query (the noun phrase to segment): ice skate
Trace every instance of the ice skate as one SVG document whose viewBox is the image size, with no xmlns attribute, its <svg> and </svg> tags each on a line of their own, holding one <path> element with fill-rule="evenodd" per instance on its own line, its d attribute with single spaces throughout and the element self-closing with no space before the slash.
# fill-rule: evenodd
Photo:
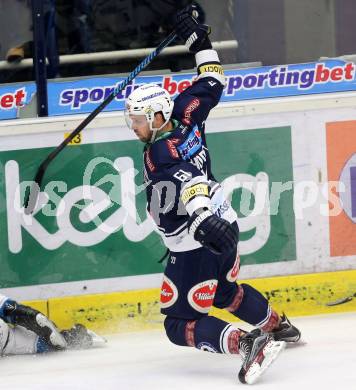
<svg viewBox="0 0 356 390">
<path fill-rule="evenodd" d="M 283 313 L 281 317 L 281 321 L 278 327 L 271 332 L 272 335 L 274 340 L 279 341 L 285 341 L 289 343 L 294 343 L 299 341 L 301 336 L 301 332 L 293 325 L 291 323 L 285 314 Z"/>
<path fill-rule="evenodd" d="M 61 332 L 67 344 L 67 349 L 85 349 L 102 346 L 106 343 L 106 339 L 98 335 L 94 332 L 88 329 L 82 324 L 75 324 L 73 327 L 67 330 L 62 330 Z"/>
<path fill-rule="evenodd" d="M 283 341 L 275 341 L 271 335 L 266 333 L 258 334 L 255 331 L 242 335 L 239 344 L 239 352 L 242 359 L 242 366 L 239 372 L 238 376 L 241 383 L 254 384 L 263 373 L 277 357 L 284 347 L 286 343 Z"/>
<path fill-rule="evenodd" d="M 283 313 L 279 320 L 281 320 L 279 326 L 275 329 L 267 333 L 272 336 L 275 341 L 284 341 L 288 343 L 288 345 L 299 342 L 301 337 L 301 333 L 298 328 L 292 325 L 290 321 L 284 313 Z M 257 336 L 261 335 L 265 333 L 260 328 L 256 328 L 252 330 L 251 329 L 250 333 L 257 337 Z M 247 331 L 239 329 L 246 333 Z"/>
</svg>

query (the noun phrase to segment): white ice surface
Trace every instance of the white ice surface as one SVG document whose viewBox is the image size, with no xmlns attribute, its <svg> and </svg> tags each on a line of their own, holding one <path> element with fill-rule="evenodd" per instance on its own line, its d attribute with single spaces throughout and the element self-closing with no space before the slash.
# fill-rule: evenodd
<svg viewBox="0 0 356 390">
<path fill-rule="evenodd" d="M 113 335 L 108 336 L 108 343 L 106 347 L 85 351 L 68 351 L 46 355 L 3 357 L 0 363 L 0 389 L 9 390 L 19 389 L 24 390 L 131 390 L 204 389 L 225 390 L 240 389 L 251 386 L 238 383 L 237 374 L 241 364 L 238 356 L 214 354 L 177 346 L 170 344 L 163 332 L 157 331 L 148 332 Z M 306 344 L 286 349 L 253 387 L 260 390 L 306 390 L 310 389 L 337 390 L 356 390 L 356 313 L 296 318 L 292 320 L 301 330 Z"/>
</svg>

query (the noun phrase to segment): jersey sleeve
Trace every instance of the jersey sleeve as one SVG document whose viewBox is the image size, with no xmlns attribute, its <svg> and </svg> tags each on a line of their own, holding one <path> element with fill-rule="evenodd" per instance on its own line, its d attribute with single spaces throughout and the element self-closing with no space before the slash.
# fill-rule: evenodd
<svg viewBox="0 0 356 390">
<path fill-rule="evenodd" d="M 196 59 L 198 76 L 195 82 L 178 96 L 175 100 L 174 104 L 173 117 L 186 125 L 200 124 L 205 121 L 211 109 L 217 105 L 220 99 L 225 83 L 225 77 L 216 51 L 212 49 L 200 51 L 196 55 Z"/>
</svg>

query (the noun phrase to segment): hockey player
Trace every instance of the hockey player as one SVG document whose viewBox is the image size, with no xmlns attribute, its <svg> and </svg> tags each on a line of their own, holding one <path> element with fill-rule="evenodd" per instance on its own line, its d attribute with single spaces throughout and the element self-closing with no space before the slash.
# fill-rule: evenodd
<svg viewBox="0 0 356 390">
<path fill-rule="evenodd" d="M 219 101 L 225 82 L 223 71 L 217 52 L 213 50 L 208 36 L 209 28 L 199 24 L 192 16 L 192 7 L 187 7 L 177 15 L 176 31 L 196 58 L 198 76 L 194 83 L 172 101 L 168 93 L 159 86 L 151 84 L 140 86 L 127 98 L 125 113 L 127 124 L 144 144 L 144 177 L 146 185 L 148 210 L 156 225 L 170 254 L 165 270 L 161 292 L 161 312 L 166 316 L 164 324 L 167 335 L 171 342 L 183 346 L 190 346 L 213 352 L 242 355 L 243 363 L 239 375 L 240 382 L 253 383 L 278 354 L 287 342 L 297 342 L 301 336 L 299 330 L 291 324 L 285 315 L 281 316 L 271 308 L 266 298 L 249 284 L 236 284 L 240 266 L 237 248 L 239 232 L 236 214 L 223 194 L 221 187 L 212 174 L 210 158 L 205 135 L 205 121 L 210 111 Z M 258 328 L 248 334 L 223 320 L 207 315 L 212 306 L 226 310 L 242 320 Z"/>
<path fill-rule="evenodd" d="M 77 324 L 72 329 L 59 331 L 53 322 L 50 321 L 45 315 L 30 307 L 20 304 L 4 295 L 0 294 L 0 355 L 10 355 L 31 354 L 63 350 L 68 349 L 82 349 L 91 347 L 94 343 L 101 344 L 102 339 L 93 332 L 86 329 L 83 325 Z"/>
</svg>

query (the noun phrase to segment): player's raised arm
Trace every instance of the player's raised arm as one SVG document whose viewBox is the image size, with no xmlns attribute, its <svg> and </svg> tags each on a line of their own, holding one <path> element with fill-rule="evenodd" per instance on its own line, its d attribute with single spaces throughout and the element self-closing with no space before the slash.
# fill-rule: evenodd
<svg viewBox="0 0 356 390">
<path fill-rule="evenodd" d="M 192 86 L 187 89 L 176 98 L 175 103 L 175 108 L 173 114 L 177 119 L 188 125 L 195 123 L 201 123 L 206 119 L 211 109 L 218 104 L 225 84 L 225 78 L 222 66 L 220 62 L 218 54 L 212 47 L 209 37 L 210 27 L 200 23 L 191 15 L 194 15 L 194 6 L 189 6 L 176 15 L 176 30 L 178 35 L 185 43 L 190 52 L 195 54 L 197 70 L 197 77 Z"/>
</svg>

